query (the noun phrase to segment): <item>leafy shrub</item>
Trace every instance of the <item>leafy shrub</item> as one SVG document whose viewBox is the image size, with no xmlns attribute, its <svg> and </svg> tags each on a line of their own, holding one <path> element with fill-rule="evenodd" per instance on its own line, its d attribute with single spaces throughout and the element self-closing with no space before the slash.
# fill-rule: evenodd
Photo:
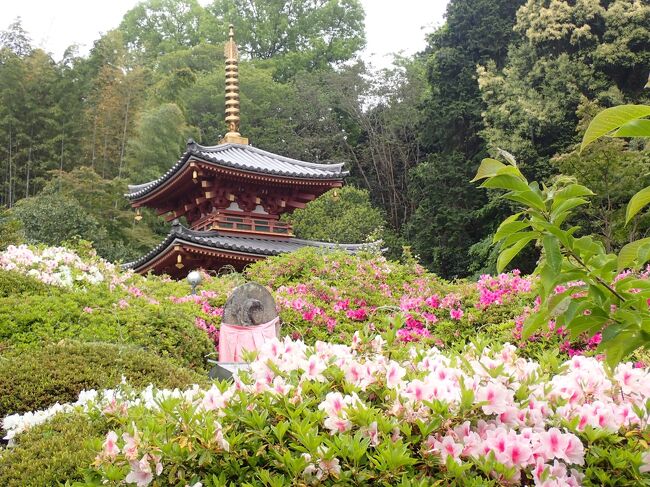
<svg viewBox="0 0 650 487">
<path fill-rule="evenodd" d="M 351 347 L 325 343 L 312 348 L 291 340 L 266 344 L 250 371 L 233 384 L 221 383 L 207 389 L 134 393 L 128 389 L 97 396 L 96 402 L 85 402 L 89 422 L 103 414 L 113 428 L 96 451 L 98 459 L 87 479 L 91 486 L 139 477 L 144 486 L 155 480 L 156 485 L 228 485 L 232 482 L 279 486 L 294 482 L 312 485 L 429 485 L 437 480 L 440 485 L 644 485 L 648 480 L 650 457 L 646 452 L 649 433 L 645 426 L 650 415 L 648 382 L 650 371 L 624 363 L 611 372 L 594 358 L 576 357 L 563 364 L 550 354 L 546 363 L 522 360 L 512 345 L 490 348 L 466 347 L 459 353 L 444 353 L 417 345 L 384 347 L 380 336 L 369 340 L 357 336 Z"/>
<path fill-rule="evenodd" d="M 42 294 L 46 293 L 48 289 L 47 286 L 37 279 L 14 272 L 11 272 L 0 269 L 0 298 L 4 298 L 12 295 L 35 294 Z"/>
<path fill-rule="evenodd" d="M 68 481 L 83 480 L 84 472 L 95 457 L 94 448 L 101 444 L 101 439 L 110 427 L 107 419 L 97 415 L 92 421 L 86 415 L 68 414 L 61 414 L 44 424 L 37 426 L 22 434 L 14 447 L 6 449 L 0 448 L 0 485 L 7 487 L 38 487 L 59 485 Z"/>
<path fill-rule="evenodd" d="M 61 403 L 75 401 L 81 390 L 113 388 L 120 383 L 122 377 L 135 386 L 143 387 L 151 383 L 159 387 L 169 388 L 184 387 L 194 383 L 207 383 L 206 376 L 178 366 L 167 360 L 132 346 L 125 346 L 103 343 L 86 343 L 70 341 L 27 350 L 9 351 L 0 356 L 0 418 L 16 413 L 43 409 L 57 402 Z"/>
<path fill-rule="evenodd" d="M 0 298 L 0 342 L 4 341 L 6 345 L 29 347 L 58 341 L 64 338 L 136 345 L 164 357 L 173 358 L 181 364 L 200 369 L 205 368 L 205 356 L 213 351 L 213 345 L 205 332 L 196 328 L 194 324 L 196 309 L 190 304 L 176 304 L 132 295 L 117 288 L 110 290 L 110 285 L 103 283 L 88 288 L 84 291 L 69 290 L 50 287 L 47 294 L 15 295 Z"/>
<path fill-rule="evenodd" d="M 319 198 L 307 204 L 306 208 L 296 210 L 291 214 L 284 218 L 293 225 L 294 234 L 301 238 L 340 243 L 361 243 L 366 242 L 369 236 L 381 231 L 385 224 L 385 220 L 380 210 L 371 205 L 369 191 L 348 186 L 338 189 L 330 190 Z"/>
</svg>

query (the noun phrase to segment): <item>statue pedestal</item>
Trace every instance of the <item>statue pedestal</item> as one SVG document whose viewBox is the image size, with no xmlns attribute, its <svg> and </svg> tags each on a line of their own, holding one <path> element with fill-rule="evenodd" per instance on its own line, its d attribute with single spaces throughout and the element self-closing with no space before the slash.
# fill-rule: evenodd
<svg viewBox="0 0 650 487">
<path fill-rule="evenodd" d="M 248 363 L 230 362 L 217 362 L 213 360 L 208 360 L 208 363 L 213 365 L 209 373 L 209 378 L 220 380 L 232 380 L 235 373 L 239 371 L 250 371 L 251 367 Z"/>
</svg>

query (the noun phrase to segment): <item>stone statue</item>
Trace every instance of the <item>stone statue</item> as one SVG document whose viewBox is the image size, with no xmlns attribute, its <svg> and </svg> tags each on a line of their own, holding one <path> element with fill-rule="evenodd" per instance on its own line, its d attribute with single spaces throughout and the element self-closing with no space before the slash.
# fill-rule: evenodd
<svg viewBox="0 0 650 487">
<path fill-rule="evenodd" d="M 246 351 L 257 351 L 266 343 L 280 336 L 280 322 L 275 302 L 270 292 L 264 287 L 256 283 L 251 282 L 235 288 L 225 304 L 219 336 L 219 363 L 242 363 Z"/>
<path fill-rule="evenodd" d="M 254 282 L 249 282 L 234 289 L 228 299 L 225 305 L 223 315 L 223 322 L 231 325 L 246 326 L 257 326 L 261 324 L 270 322 L 278 317 L 275 301 L 268 289 Z M 280 327 L 280 322 L 276 326 L 276 334 L 279 339 Z"/>
</svg>

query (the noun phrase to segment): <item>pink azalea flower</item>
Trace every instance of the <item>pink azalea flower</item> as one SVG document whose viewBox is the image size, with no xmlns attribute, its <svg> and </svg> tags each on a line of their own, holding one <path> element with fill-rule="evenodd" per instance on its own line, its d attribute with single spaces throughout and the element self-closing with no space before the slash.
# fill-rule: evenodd
<svg viewBox="0 0 650 487">
<path fill-rule="evenodd" d="M 445 436 L 442 441 L 434 441 L 434 451 L 439 452 L 443 463 L 446 463 L 448 457 L 451 456 L 457 463 L 461 463 L 459 459 L 461 454 L 463 450 L 463 446 L 455 442 L 451 436 Z"/>
<path fill-rule="evenodd" d="M 132 462 L 136 460 L 138 455 L 139 439 L 139 435 L 137 429 L 134 424 L 134 435 L 132 436 L 127 433 L 123 433 L 122 437 L 125 442 L 122 450 L 127 460 Z"/>
<path fill-rule="evenodd" d="M 139 487 L 145 487 L 151 483 L 153 479 L 153 475 L 149 461 L 149 457 L 146 453 L 140 461 L 130 461 L 131 470 L 124 480 L 128 483 L 135 483 Z"/>
<path fill-rule="evenodd" d="M 552 428 L 545 432 L 539 433 L 539 443 L 536 449 L 536 453 L 541 454 L 547 461 L 555 458 L 564 459 L 565 457 L 564 452 L 568 445 L 568 439 L 562 434 L 558 428 Z"/>
<path fill-rule="evenodd" d="M 386 386 L 391 389 L 393 389 L 397 387 L 406 373 L 406 369 L 402 368 L 396 361 L 390 361 L 387 368 L 386 373 Z"/>
<path fill-rule="evenodd" d="M 464 313 L 462 309 L 451 309 L 450 311 L 450 315 L 452 319 L 456 320 L 460 320 L 463 317 Z"/>
<path fill-rule="evenodd" d="M 330 416 L 324 420 L 324 426 L 329 429 L 331 434 L 347 432 L 345 431 L 351 430 L 352 424 L 349 420 L 343 418 Z"/>
<path fill-rule="evenodd" d="M 481 402 L 487 402 L 487 404 L 482 406 L 482 409 L 485 414 L 500 414 L 506 412 L 508 408 L 509 402 L 512 402 L 513 396 L 513 392 L 509 390 L 499 383 L 492 382 L 485 386 L 479 387 L 476 393 L 476 401 Z"/>
<path fill-rule="evenodd" d="M 118 439 L 117 434 L 113 431 L 109 431 L 106 436 L 106 440 L 103 444 L 103 450 L 102 455 L 106 458 L 113 459 L 119 454 L 120 450 L 117 444 Z"/>
</svg>

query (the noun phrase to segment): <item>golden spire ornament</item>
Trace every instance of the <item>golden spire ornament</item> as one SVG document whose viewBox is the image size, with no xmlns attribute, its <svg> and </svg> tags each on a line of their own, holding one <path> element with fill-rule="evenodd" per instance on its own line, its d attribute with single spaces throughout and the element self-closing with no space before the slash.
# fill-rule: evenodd
<svg viewBox="0 0 650 487">
<path fill-rule="evenodd" d="M 234 40 L 234 26 L 230 23 L 229 30 L 229 39 L 226 43 L 224 52 L 226 65 L 225 72 L 225 120 L 228 131 L 224 137 L 220 142 L 221 144 L 228 143 L 248 144 L 248 139 L 239 134 L 240 117 L 239 84 L 238 64 L 239 56 L 237 45 Z"/>
</svg>

